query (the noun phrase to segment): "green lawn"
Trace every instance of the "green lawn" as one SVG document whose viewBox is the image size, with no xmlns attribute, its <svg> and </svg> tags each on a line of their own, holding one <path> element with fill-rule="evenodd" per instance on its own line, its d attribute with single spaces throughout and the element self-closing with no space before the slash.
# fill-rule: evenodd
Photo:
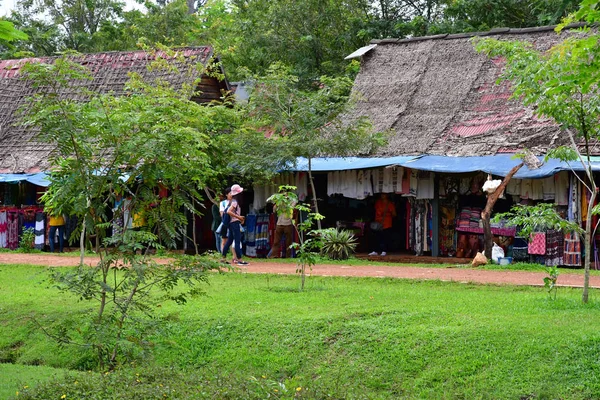
<svg viewBox="0 0 600 400">
<path fill-rule="evenodd" d="M 298 293 L 299 277 L 229 273 L 211 276 L 208 296 L 196 299 L 184 306 L 163 303 L 157 310 L 159 322 L 145 338 L 152 346 L 152 351 L 129 368 L 142 373 L 150 368 L 170 368 L 184 375 L 183 382 L 195 381 L 192 398 L 267 398 L 285 392 L 280 383 L 286 383 L 287 399 L 294 395 L 306 398 L 510 398 L 542 398 L 583 399 L 600 397 L 600 292 L 592 290 L 590 305 L 580 304 L 581 289 L 559 288 L 556 302 L 549 300 L 544 288 L 483 286 L 431 281 L 311 277 L 307 281 L 307 290 Z M 35 379 L 47 379 L 53 371 L 20 365 L 40 365 L 59 368 L 90 369 L 89 355 L 77 348 L 59 347 L 37 329 L 34 320 L 45 326 L 58 323 L 76 327 L 88 305 L 77 303 L 44 283 L 45 272 L 42 267 L 21 266 L 0 266 L 0 362 L 16 364 L 0 367 L 0 375 L 6 380 L 0 388 L 0 399 L 13 394 L 24 385 L 36 385 Z M 7 368 L 23 368 L 23 373 L 3 374 Z"/>
</svg>

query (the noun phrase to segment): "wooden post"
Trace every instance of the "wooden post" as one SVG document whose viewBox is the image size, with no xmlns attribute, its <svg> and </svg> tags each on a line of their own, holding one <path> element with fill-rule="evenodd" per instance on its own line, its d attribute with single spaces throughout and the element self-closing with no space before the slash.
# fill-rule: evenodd
<svg viewBox="0 0 600 400">
<path fill-rule="evenodd" d="M 492 194 L 488 195 L 487 202 L 485 207 L 481 214 L 484 233 L 484 253 L 487 259 L 491 259 L 492 255 L 493 240 L 491 229 L 490 219 L 491 213 L 496 202 L 505 189 L 511 179 L 524 164 L 525 163 L 520 163 L 520 164 L 512 168 L 495 191 Z"/>
</svg>

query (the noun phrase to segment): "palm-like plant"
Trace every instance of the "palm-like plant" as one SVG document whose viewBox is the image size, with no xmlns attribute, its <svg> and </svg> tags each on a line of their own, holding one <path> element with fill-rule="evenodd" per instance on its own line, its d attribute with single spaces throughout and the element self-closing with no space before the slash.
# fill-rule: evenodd
<svg viewBox="0 0 600 400">
<path fill-rule="evenodd" d="M 333 260 L 345 260 L 349 258 L 350 254 L 354 252 L 357 245 L 357 240 L 351 231 L 345 230 L 338 230 L 334 228 L 321 230 L 321 238 L 323 245 L 321 250 L 322 254 Z"/>
</svg>

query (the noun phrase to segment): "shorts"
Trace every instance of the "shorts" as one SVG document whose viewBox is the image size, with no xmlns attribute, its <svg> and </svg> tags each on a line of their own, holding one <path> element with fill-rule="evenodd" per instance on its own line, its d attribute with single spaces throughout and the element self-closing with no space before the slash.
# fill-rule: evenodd
<svg viewBox="0 0 600 400">
<path fill-rule="evenodd" d="M 229 228 L 227 227 L 223 227 L 220 234 L 222 239 L 228 238 L 228 236 Z"/>
</svg>

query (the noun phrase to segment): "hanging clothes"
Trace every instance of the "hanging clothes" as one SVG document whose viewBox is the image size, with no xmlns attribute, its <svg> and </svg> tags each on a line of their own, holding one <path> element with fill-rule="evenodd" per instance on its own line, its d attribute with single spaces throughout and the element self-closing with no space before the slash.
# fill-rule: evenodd
<svg viewBox="0 0 600 400">
<path fill-rule="evenodd" d="M 295 179 L 296 183 L 295 185 L 297 188 L 296 193 L 298 198 L 300 202 L 304 202 L 308 195 L 308 172 L 297 172 L 295 175 Z"/>
<path fill-rule="evenodd" d="M 528 245 L 528 253 L 534 255 L 546 255 L 546 236 L 545 232 L 536 232 L 532 234 L 532 237 Z"/>
<path fill-rule="evenodd" d="M 580 202 L 579 180 L 573 175 L 571 175 L 569 181 L 569 190 L 568 213 L 568 220 L 572 222 L 581 223 Z"/>
<path fill-rule="evenodd" d="M 409 191 L 408 196 L 415 197 L 416 197 L 418 188 L 418 171 L 416 170 L 411 170 L 410 180 Z"/>
<path fill-rule="evenodd" d="M 556 177 L 552 176 L 542 180 L 543 182 L 543 200 L 549 201 L 550 200 L 555 200 L 556 195 L 555 188 L 555 178 Z"/>
<path fill-rule="evenodd" d="M 394 173 L 394 169 L 392 168 L 383 168 L 382 192 L 383 193 L 391 193 L 395 192 Z"/>
<path fill-rule="evenodd" d="M 7 248 L 7 212 L 5 211 L 0 211 L 0 248 Z"/>
<path fill-rule="evenodd" d="M 404 169 L 403 170 L 403 174 L 401 182 L 401 187 L 400 192 L 402 195 L 406 195 L 410 194 L 411 171 L 411 170 L 407 168 L 406 168 Z"/>
<path fill-rule="evenodd" d="M 531 192 L 530 199 L 533 200 L 542 200 L 544 197 L 543 180 L 541 179 L 533 179 L 531 185 Z"/>
<path fill-rule="evenodd" d="M 579 237 L 577 233 L 567 233 L 564 237 L 564 246 L 563 265 L 568 266 L 572 266 L 581 267 L 581 243 Z"/>
<path fill-rule="evenodd" d="M 45 242 L 45 216 L 42 211 L 38 211 L 35 215 L 35 239 L 34 244 L 36 249 L 41 250 L 44 248 Z"/>
<path fill-rule="evenodd" d="M 530 179 L 523 179 L 521 182 L 521 186 L 520 195 L 521 199 L 531 199 L 532 193 L 532 180 Z"/>
<path fill-rule="evenodd" d="M 526 238 L 522 237 L 515 237 L 513 244 L 512 254 L 515 261 L 525 261 L 529 259 L 528 252 L 528 242 Z"/>
<path fill-rule="evenodd" d="M 7 247 L 12 250 L 18 249 L 19 240 L 20 220 L 18 211 L 9 211 L 7 214 Z"/>
<path fill-rule="evenodd" d="M 416 197 L 418 199 L 434 199 L 434 174 L 430 172 L 426 171 L 421 171 L 418 176 L 417 188 Z"/>
<path fill-rule="evenodd" d="M 562 171 L 554 175 L 555 191 L 555 203 L 558 205 L 567 206 L 569 203 L 569 173 L 566 171 Z"/>
<path fill-rule="evenodd" d="M 508 183 L 505 190 L 506 194 L 511 195 L 519 195 L 520 197 L 521 191 L 521 180 L 519 179 L 511 179 Z"/>
<path fill-rule="evenodd" d="M 554 230 L 550 230 L 546 232 L 546 253 L 545 264 L 548 266 L 554 266 L 563 265 L 564 245 L 564 235 L 559 231 Z"/>
</svg>

